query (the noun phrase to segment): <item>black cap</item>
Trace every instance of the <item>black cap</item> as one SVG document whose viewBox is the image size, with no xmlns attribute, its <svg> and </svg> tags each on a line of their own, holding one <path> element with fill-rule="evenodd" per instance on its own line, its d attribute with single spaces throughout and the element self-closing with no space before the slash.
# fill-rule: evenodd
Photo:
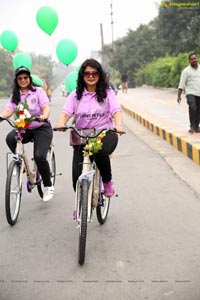
<svg viewBox="0 0 200 300">
<path fill-rule="evenodd" d="M 30 77 L 30 70 L 27 68 L 23 66 L 19 67 L 15 70 L 15 74 L 16 78 L 19 74 L 23 73 L 27 73 Z"/>
</svg>

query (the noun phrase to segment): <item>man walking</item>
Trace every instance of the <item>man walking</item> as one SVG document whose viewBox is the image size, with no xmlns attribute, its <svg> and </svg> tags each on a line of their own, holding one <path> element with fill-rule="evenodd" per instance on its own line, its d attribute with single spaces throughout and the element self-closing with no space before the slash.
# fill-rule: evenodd
<svg viewBox="0 0 200 300">
<path fill-rule="evenodd" d="M 121 86 L 123 94 L 125 91 L 127 94 L 128 84 L 128 76 L 125 72 L 123 75 L 122 73 L 121 80 Z"/>
<path fill-rule="evenodd" d="M 196 132 L 200 132 L 199 123 L 200 125 L 200 66 L 198 63 L 197 55 L 194 53 L 190 53 L 188 59 L 189 57 L 189 61 L 190 65 L 183 70 L 181 74 L 180 83 L 179 81 L 178 91 L 177 102 L 180 103 L 181 101 L 181 95 L 183 91 L 185 92 L 188 106 L 189 108 L 189 115 L 190 127 L 189 132 L 192 133 Z"/>
</svg>

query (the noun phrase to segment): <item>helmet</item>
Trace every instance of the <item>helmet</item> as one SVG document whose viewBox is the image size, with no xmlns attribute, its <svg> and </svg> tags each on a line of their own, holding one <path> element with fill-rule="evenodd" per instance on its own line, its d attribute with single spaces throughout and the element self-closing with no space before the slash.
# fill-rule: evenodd
<svg viewBox="0 0 200 300">
<path fill-rule="evenodd" d="M 16 78 L 19 74 L 23 73 L 27 73 L 30 77 L 30 70 L 27 68 L 23 66 L 19 67 L 15 70 L 15 74 Z"/>
</svg>

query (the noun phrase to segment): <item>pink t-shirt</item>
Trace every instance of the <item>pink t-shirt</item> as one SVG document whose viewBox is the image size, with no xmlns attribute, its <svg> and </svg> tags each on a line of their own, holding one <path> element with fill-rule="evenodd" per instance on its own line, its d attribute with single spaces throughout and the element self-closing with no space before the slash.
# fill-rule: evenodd
<svg viewBox="0 0 200 300">
<path fill-rule="evenodd" d="M 113 114 L 117 112 L 117 111 L 121 111 L 121 106 L 113 90 L 110 87 L 107 91 L 107 96 L 104 100 L 104 102 L 99 103 L 96 98 L 96 92 L 89 92 L 85 89 L 80 100 L 77 99 L 76 91 L 75 90 L 68 96 L 63 108 L 63 112 L 70 116 L 75 115 L 76 125 L 77 129 L 88 129 L 92 128 L 99 129 L 110 129 L 114 127 L 113 120 Z"/>
<path fill-rule="evenodd" d="M 23 103 L 26 100 L 29 107 L 29 111 L 32 116 L 39 117 L 42 113 L 42 107 L 47 104 L 49 104 L 49 99 L 46 94 L 42 87 L 33 87 L 37 90 L 35 91 L 34 91 L 28 90 L 30 91 L 26 94 L 25 94 L 20 91 L 21 102 Z M 8 108 L 13 111 L 14 111 L 17 106 L 16 104 L 12 102 L 12 95 L 11 95 L 6 106 Z M 44 124 L 46 123 L 42 122 L 33 121 L 30 125 L 30 128 L 35 128 L 39 127 Z"/>
</svg>

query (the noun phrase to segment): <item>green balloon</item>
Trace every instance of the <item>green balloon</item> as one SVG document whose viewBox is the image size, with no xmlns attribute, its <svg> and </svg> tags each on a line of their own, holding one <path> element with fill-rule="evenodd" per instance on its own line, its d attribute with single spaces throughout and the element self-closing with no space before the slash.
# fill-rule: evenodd
<svg viewBox="0 0 200 300">
<path fill-rule="evenodd" d="M 8 51 L 11 51 L 12 52 L 16 50 L 18 45 L 18 39 L 15 33 L 9 30 L 5 30 L 1 35 L 1 44 L 4 49 Z"/>
<path fill-rule="evenodd" d="M 58 23 L 58 16 L 56 11 L 52 8 L 48 6 L 44 6 L 39 9 L 36 15 L 36 20 L 38 25 L 41 29 L 42 30 L 46 33 L 50 35 L 52 34 L 56 27 Z"/>
<path fill-rule="evenodd" d="M 74 90 L 76 89 L 77 85 L 78 72 L 76 71 L 75 71 L 68 73 L 68 74 L 64 82 L 67 92 L 70 93 Z"/>
<path fill-rule="evenodd" d="M 34 83 L 38 86 L 42 87 L 43 86 L 43 82 L 37 75 L 31 74 L 32 79 L 33 83 Z"/>
<path fill-rule="evenodd" d="M 28 54 L 20 52 L 21 53 L 18 53 L 14 56 L 13 61 L 13 65 L 14 69 L 18 69 L 16 68 L 23 66 L 29 69 L 30 71 L 32 64 L 32 62 L 30 56 Z"/>
<path fill-rule="evenodd" d="M 59 60 L 59 61 L 68 66 L 70 64 L 74 61 L 77 56 L 78 52 L 77 46 L 76 45 L 72 40 L 68 39 L 64 39 L 58 42 L 56 49 L 56 53 Z"/>
</svg>

